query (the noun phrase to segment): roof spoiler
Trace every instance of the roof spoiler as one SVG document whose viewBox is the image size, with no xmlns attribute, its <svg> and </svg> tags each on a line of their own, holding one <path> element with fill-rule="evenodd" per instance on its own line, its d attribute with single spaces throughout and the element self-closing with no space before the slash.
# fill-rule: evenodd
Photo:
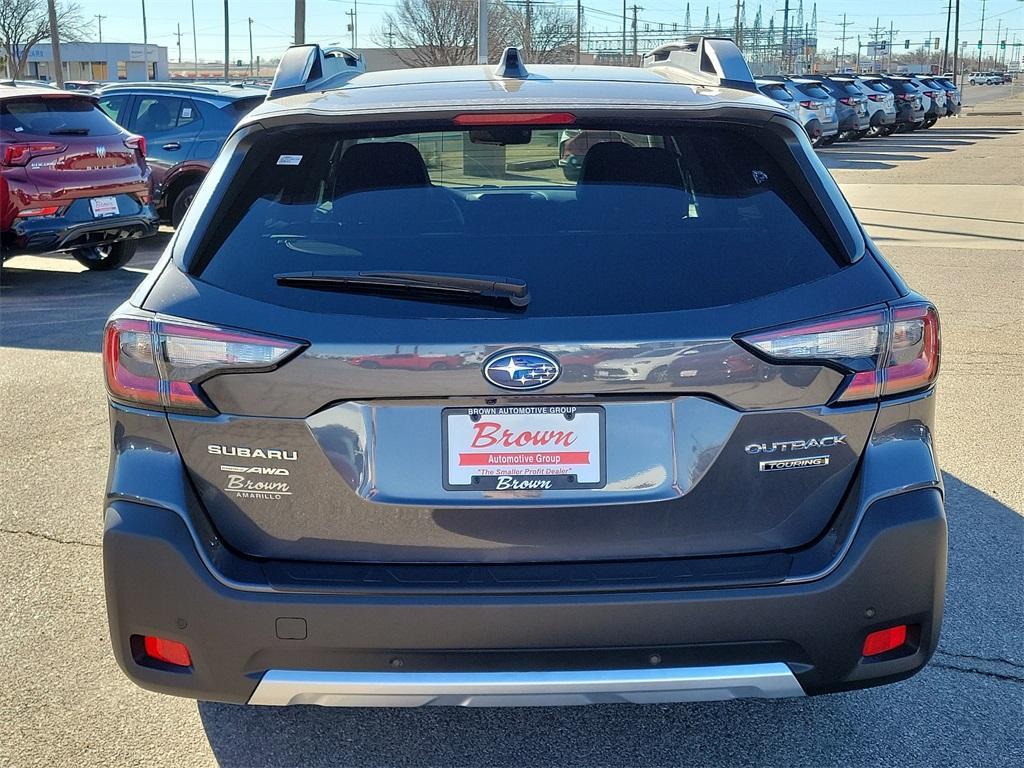
<svg viewBox="0 0 1024 768">
<path fill-rule="evenodd" d="M 691 36 L 683 40 L 667 43 L 655 48 L 643 56 L 642 61 L 645 68 L 664 68 L 674 70 L 677 78 L 680 71 L 685 72 L 688 82 L 705 85 L 726 87 L 756 92 L 754 78 L 740 50 L 730 38 L 720 37 Z"/>
<path fill-rule="evenodd" d="M 365 71 L 365 62 L 360 55 L 349 49 L 339 47 L 321 48 L 318 44 L 293 45 L 287 49 L 280 61 L 270 90 L 267 96 L 268 100 L 310 91 L 323 90 L 336 86 L 348 78 Z"/>
</svg>

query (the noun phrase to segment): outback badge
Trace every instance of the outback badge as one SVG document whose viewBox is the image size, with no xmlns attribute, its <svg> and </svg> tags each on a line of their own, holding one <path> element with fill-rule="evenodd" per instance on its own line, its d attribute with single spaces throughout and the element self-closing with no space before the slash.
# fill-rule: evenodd
<svg viewBox="0 0 1024 768">
<path fill-rule="evenodd" d="M 556 381 L 561 373 L 561 367 L 553 357 L 538 351 L 523 349 L 513 349 L 499 352 L 488 359 L 483 366 L 483 374 L 486 380 L 497 387 L 513 390 L 532 390 L 546 386 Z"/>
</svg>

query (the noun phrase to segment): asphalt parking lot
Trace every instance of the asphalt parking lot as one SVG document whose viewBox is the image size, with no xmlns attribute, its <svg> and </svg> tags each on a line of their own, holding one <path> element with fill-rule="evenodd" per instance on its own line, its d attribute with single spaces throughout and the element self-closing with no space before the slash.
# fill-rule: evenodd
<svg viewBox="0 0 1024 768">
<path fill-rule="evenodd" d="M 166 232 L 146 244 L 128 268 L 111 273 L 86 273 L 71 259 L 22 257 L 9 261 L 10 279 L 0 295 L 0 426 L 0 575 L 5 619 L 0 629 L 4 682 L 0 689 L 0 765 L 342 766 L 600 766 L 756 765 L 761 766 L 1004 766 L 1024 764 L 1024 503 L 1020 442 L 1024 429 L 1024 363 L 1020 354 L 1024 314 L 1024 98 L 992 87 L 973 114 L 922 132 L 838 145 L 820 153 L 873 236 L 908 281 L 935 302 L 943 315 L 943 357 L 937 437 L 946 483 L 950 531 L 949 578 L 945 624 L 938 653 L 927 669 L 909 681 L 882 688 L 812 699 L 661 706 L 600 706 L 558 709 L 345 710 L 297 707 L 286 710 L 200 703 L 138 690 L 120 674 L 109 651 L 102 585 L 101 510 L 108 442 L 99 348 L 103 321 L 140 281 L 170 237 Z"/>
</svg>

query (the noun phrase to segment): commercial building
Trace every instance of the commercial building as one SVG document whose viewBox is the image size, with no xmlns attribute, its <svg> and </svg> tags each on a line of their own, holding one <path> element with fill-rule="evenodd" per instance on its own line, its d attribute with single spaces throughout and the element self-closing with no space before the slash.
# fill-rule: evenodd
<svg viewBox="0 0 1024 768">
<path fill-rule="evenodd" d="M 169 80 L 167 47 L 150 44 L 146 46 L 134 43 L 61 43 L 60 49 L 65 80 L 113 81 L 117 80 L 142 81 L 147 79 L 147 68 L 149 80 Z M 26 69 L 20 76 L 25 79 L 57 80 L 52 63 L 51 44 L 40 43 L 30 48 Z"/>
</svg>

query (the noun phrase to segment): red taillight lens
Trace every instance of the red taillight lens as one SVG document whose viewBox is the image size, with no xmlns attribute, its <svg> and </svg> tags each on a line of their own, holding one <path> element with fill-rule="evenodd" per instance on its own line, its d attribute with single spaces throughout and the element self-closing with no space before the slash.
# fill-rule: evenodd
<svg viewBox="0 0 1024 768">
<path fill-rule="evenodd" d="M 16 217 L 26 217 L 41 216 L 54 215 L 60 210 L 60 206 L 41 206 L 43 207 L 26 208 L 17 212 Z"/>
<path fill-rule="evenodd" d="M 516 125 L 568 125 L 576 123 L 576 118 L 575 114 L 564 112 L 539 112 L 537 113 L 508 113 L 462 114 L 455 116 L 453 123 L 458 126 L 493 126 Z"/>
<path fill-rule="evenodd" d="M 146 149 L 147 149 L 145 137 L 138 135 L 131 135 L 124 140 L 125 146 L 138 151 L 142 158 L 146 158 Z"/>
<path fill-rule="evenodd" d="M 901 647 L 907 642 L 908 632 L 908 625 L 899 625 L 870 633 L 865 639 L 862 650 L 862 656 L 867 657 L 875 656 L 892 651 Z"/>
<path fill-rule="evenodd" d="M 829 365 L 850 374 L 836 400 L 850 402 L 922 389 L 934 383 L 938 373 L 940 350 L 939 318 L 933 305 L 913 304 L 889 309 L 855 314 L 753 334 L 742 338 L 743 342 L 776 363 L 819 363 Z"/>
<path fill-rule="evenodd" d="M 189 651 L 186 645 L 180 642 L 152 636 L 143 636 L 143 647 L 146 656 L 153 660 L 179 667 L 190 667 L 192 663 Z"/>
<path fill-rule="evenodd" d="M 854 105 L 855 101 L 852 97 L 842 97 L 837 100 L 846 105 L 850 106 Z"/>
<path fill-rule="evenodd" d="M 799 102 L 801 106 L 808 109 L 816 109 L 820 108 L 821 104 L 820 103 L 808 100 Z"/>
<path fill-rule="evenodd" d="M 66 150 L 66 145 L 54 142 L 20 142 L 18 143 L 8 143 L 3 146 L 2 164 L 6 166 L 25 166 L 33 157 L 58 153 Z"/>
<path fill-rule="evenodd" d="M 131 317 L 111 319 L 106 326 L 103 347 L 103 360 L 108 393 L 112 399 L 128 404 L 204 413 L 213 413 L 198 389 L 199 382 L 217 373 L 263 370 L 275 367 L 303 346 L 300 342 L 219 328 L 214 326 Z"/>
<path fill-rule="evenodd" d="M 876 94 L 872 94 L 867 96 L 868 99 L 874 102 L 882 102 L 886 99 L 884 95 Z"/>
</svg>

